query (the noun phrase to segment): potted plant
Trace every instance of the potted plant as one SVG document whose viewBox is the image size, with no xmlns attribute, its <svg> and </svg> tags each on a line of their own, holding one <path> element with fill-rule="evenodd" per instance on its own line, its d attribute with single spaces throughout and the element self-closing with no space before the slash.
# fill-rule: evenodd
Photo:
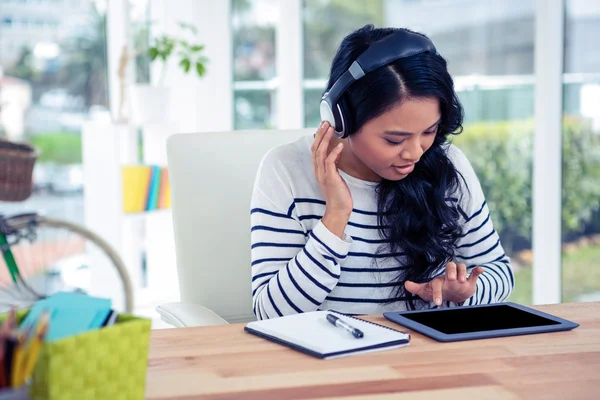
<svg viewBox="0 0 600 400">
<path fill-rule="evenodd" d="M 133 119 L 138 124 L 163 122 L 167 120 L 170 103 L 170 89 L 165 83 L 167 69 L 171 58 L 176 57 L 178 61 L 178 65 L 185 74 L 191 73 L 195 74 L 200 78 L 205 75 L 208 58 L 203 54 L 204 46 L 186 39 L 164 34 L 153 39 L 146 52 L 151 62 L 160 62 L 160 73 L 155 83 L 135 84 L 132 91 L 131 102 Z M 189 33 L 194 39 L 198 34 L 196 26 L 184 23 L 179 24 L 182 31 Z"/>
</svg>

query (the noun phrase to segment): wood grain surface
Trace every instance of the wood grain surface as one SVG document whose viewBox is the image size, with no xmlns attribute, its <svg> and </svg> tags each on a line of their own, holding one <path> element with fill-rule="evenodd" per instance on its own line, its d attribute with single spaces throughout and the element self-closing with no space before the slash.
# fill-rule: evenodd
<svg viewBox="0 0 600 400">
<path fill-rule="evenodd" d="M 154 399 L 375 399 L 437 399 L 562 399 L 600 399 L 600 302 L 538 306 L 534 308 L 577 322 L 582 326 L 572 331 L 450 343 L 440 343 L 414 332 L 409 346 L 401 348 L 328 360 L 321 360 L 244 332 L 242 324 L 152 331 L 147 378 L 147 399 Z M 404 329 L 378 315 L 363 318 L 395 328 Z"/>
</svg>

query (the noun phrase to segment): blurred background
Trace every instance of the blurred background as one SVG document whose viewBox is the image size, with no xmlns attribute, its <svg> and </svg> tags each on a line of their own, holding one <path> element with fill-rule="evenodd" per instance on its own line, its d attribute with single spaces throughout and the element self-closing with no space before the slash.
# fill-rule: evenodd
<svg viewBox="0 0 600 400">
<path fill-rule="evenodd" d="M 600 300 L 600 45 L 600 1 L 571 0 L 551 1 L 519 0 L 170 0 L 0 0 L 0 135 L 35 145 L 43 151 L 35 170 L 35 193 L 23 203 L 0 203 L 1 214 L 42 209 L 46 214 L 86 224 L 85 214 L 105 210 L 85 210 L 86 167 L 82 151 L 82 129 L 88 123 L 125 123 L 138 129 L 145 124 L 122 117 L 122 88 L 130 88 L 130 102 L 134 102 L 135 87 L 156 86 L 170 89 L 167 121 L 176 121 L 176 132 L 316 127 L 320 121 L 318 108 L 332 58 L 343 36 L 364 25 L 406 27 L 427 34 L 447 61 L 465 111 L 465 130 L 454 142 L 466 152 L 480 178 L 498 232 L 515 268 L 517 286 L 510 300 L 532 305 L 534 269 L 543 277 L 545 265 L 533 265 L 533 202 L 533 179 L 535 135 L 545 134 L 536 129 L 536 77 L 545 66 L 534 62 L 538 46 L 555 49 L 563 66 L 561 76 L 556 79 L 562 86 L 562 157 L 555 160 L 561 171 L 561 216 L 551 221 L 560 227 L 562 242 L 558 299 L 563 302 Z M 564 25 L 558 40 L 536 34 L 536 24 L 547 15 L 543 8 L 560 6 Z M 163 65 L 160 54 L 171 45 L 176 49 Z M 144 265 L 128 266 L 145 272 Z M 166 228 L 163 233 L 170 240 L 171 231 Z"/>
</svg>

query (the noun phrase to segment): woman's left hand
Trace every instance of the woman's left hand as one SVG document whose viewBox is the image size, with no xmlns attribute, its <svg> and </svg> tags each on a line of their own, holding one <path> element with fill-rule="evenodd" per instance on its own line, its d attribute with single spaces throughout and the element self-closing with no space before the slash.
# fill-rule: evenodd
<svg viewBox="0 0 600 400">
<path fill-rule="evenodd" d="M 426 301 L 433 301 L 439 307 L 444 300 L 459 303 L 463 302 L 475 294 L 477 279 L 484 272 L 484 268 L 479 266 L 473 269 L 467 279 L 466 264 L 457 264 L 451 261 L 446 264 L 446 273 L 437 277 L 426 283 L 419 284 L 409 281 L 405 283 L 406 290 L 420 297 Z"/>
</svg>

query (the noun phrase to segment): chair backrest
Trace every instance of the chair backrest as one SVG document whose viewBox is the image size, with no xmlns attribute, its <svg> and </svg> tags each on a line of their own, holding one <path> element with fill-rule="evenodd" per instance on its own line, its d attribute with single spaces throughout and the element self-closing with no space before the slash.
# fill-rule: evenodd
<svg viewBox="0 0 600 400">
<path fill-rule="evenodd" d="M 182 302 L 200 304 L 212 310 L 229 322 L 242 322 L 254 319 L 251 297 L 250 218 L 250 202 L 257 169 L 262 158 L 268 150 L 276 146 L 293 141 L 303 135 L 313 134 L 314 129 L 295 130 L 263 130 L 178 134 L 171 136 L 167 141 L 167 152 L 178 276 Z"/>
</svg>

